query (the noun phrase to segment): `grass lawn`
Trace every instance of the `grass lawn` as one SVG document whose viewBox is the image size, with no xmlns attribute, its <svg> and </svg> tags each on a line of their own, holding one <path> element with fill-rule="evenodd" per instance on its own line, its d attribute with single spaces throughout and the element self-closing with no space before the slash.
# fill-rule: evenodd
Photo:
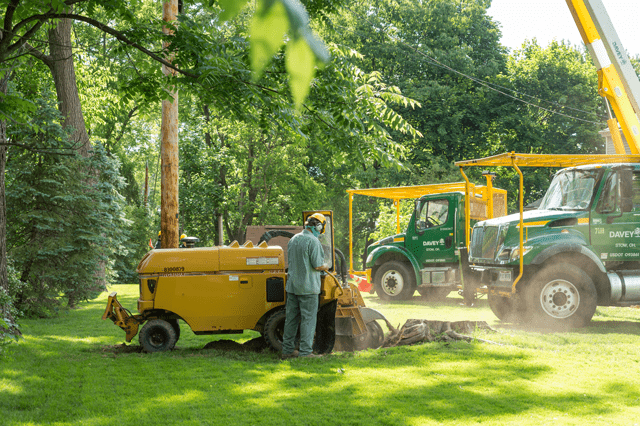
<svg viewBox="0 0 640 426">
<path fill-rule="evenodd" d="M 406 303 L 380 303 L 376 297 L 365 294 L 366 305 L 381 311 L 397 326 L 410 318 L 454 320 L 486 320 L 497 332 L 478 332 L 477 336 L 503 345 L 459 342 L 427 344 L 329 355 L 321 359 L 280 361 L 276 354 L 203 350 L 203 346 L 212 340 L 231 339 L 241 343 L 258 335 L 253 332 L 229 336 L 195 336 L 186 324 L 181 323 L 181 338 L 173 352 L 149 354 L 116 352 L 111 347 L 124 342 L 124 332 L 108 321 L 100 321 L 108 297 L 106 292 L 97 299 L 49 320 L 22 320 L 23 340 L 0 357 L 0 425 L 82 424 L 91 425 L 360 425 L 486 424 L 491 425 L 640 425 L 640 310 L 631 308 L 599 308 L 590 327 L 573 332 L 553 333 L 501 325 L 481 299 L 475 308 L 459 306 L 460 299 L 450 298 L 443 304 L 428 304 L 417 298 Z M 113 285 L 123 306 L 135 311 L 138 285 Z"/>
</svg>

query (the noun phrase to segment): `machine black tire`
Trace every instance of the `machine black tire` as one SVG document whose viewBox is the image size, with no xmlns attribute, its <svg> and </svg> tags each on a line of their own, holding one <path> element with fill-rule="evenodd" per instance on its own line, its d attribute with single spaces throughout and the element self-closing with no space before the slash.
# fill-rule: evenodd
<svg viewBox="0 0 640 426">
<path fill-rule="evenodd" d="M 557 263 L 545 267 L 534 276 L 525 290 L 525 299 L 527 310 L 527 320 L 533 324 L 545 327 L 553 327 L 570 328 L 587 326 L 594 314 L 597 306 L 597 293 L 594 283 L 588 274 L 575 265 L 568 263 Z"/>
<path fill-rule="evenodd" d="M 514 299 L 490 293 L 488 295 L 488 303 L 494 315 L 504 322 L 521 322 L 524 313 L 521 308 L 519 303 Z"/>
<path fill-rule="evenodd" d="M 161 319 L 154 319 L 147 322 L 142 328 L 139 334 L 139 341 L 145 351 L 150 353 L 171 350 L 175 345 L 177 341 L 177 338 L 175 330 L 172 324 L 165 320 Z"/>
<path fill-rule="evenodd" d="M 284 327 L 286 317 L 286 313 L 285 309 L 280 309 L 269 316 L 265 323 L 264 330 L 262 334 L 269 348 L 277 352 L 281 352 L 282 350 Z"/>
<path fill-rule="evenodd" d="M 442 288 L 434 287 L 422 288 L 418 287 L 417 289 L 420 295 L 429 301 L 440 302 L 444 301 L 452 290 L 451 288 Z"/>
<path fill-rule="evenodd" d="M 374 281 L 376 292 L 382 300 L 390 301 L 391 300 L 406 300 L 411 298 L 416 290 L 415 275 L 410 264 L 397 261 L 389 261 L 378 268 L 375 274 Z"/>
<path fill-rule="evenodd" d="M 169 322 L 172 326 L 174 329 L 176 333 L 176 342 L 179 340 L 180 336 L 180 329 L 178 321 L 178 319 L 170 319 L 166 321 Z"/>
</svg>

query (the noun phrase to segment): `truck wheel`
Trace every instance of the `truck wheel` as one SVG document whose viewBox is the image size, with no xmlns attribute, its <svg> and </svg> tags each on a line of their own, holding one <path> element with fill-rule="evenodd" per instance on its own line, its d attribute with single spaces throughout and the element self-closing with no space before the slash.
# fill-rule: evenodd
<svg viewBox="0 0 640 426">
<path fill-rule="evenodd" d="M 282 349 L 286 312 L 284 308 L 271 314 L 265 323 L 263 334 L 263 336 L 268 346 L 273 350 L 280 353 Z"/>
<path fill-rule="evenodd" d="M 150 353 L 171 350 L 175 345 L 177 341 L 177 337 L 174 327 L 168 321 L 160 319 L 155 319 L 147 322 L 142 328 L 139 335 L 139 341 L 145 351 Z"/>
<path fill-rule="evenodd" d="M 560 263 L 546 266 L 534 276 L 525 292 L 526 307 L 528 308 L 528 319 L 534 323 L 544 326 L 575 327 L 582 327 L 588 324 L 595 312 L 597 304 L 597 292 L 594 284 L 589 275 L 575 265 L 567 263 Z"/>
<path fill-rule="evenodd" d="M 488 303 L 492 311 L 499 320 L 506 322 L 519 322 L 522 318 L 522 313 L 518 305 L 517 301 L 512 298 L 506 297 L 491 293 L 488 293 Z"/>
<path fill-rule="evenodd" d="M 376 271 L 374 281 L 377 293 L 382 300 L 406 300 L 412 297 L 416 289 L 415 278 L 412 268 L 405 263 L 396 261 L 391 261 L 384 264 Z"/>
<path fill-rule="evenodd" d="M 423 288 L 418 287 L 418 291 L 420 295 L 424 298 L 429 301 L 441 302 L 444 301 L 452 290 L 448 288 L 431 287 Z"/>
</svg>

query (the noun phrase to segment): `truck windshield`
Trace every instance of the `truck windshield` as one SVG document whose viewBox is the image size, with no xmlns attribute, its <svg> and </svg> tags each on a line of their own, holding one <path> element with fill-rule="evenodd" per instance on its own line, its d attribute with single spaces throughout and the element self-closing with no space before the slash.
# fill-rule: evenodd
<svg viewBox="0 0 640 426">
<path fill-rule="evenodd" d="M 568 170 L 568 171 L 557 174 L 553 180 L 539 207 L 540 210 L 586 210 L 590 204 L 593 194 L 598 172 L 593 170 Z"/>
</svg>

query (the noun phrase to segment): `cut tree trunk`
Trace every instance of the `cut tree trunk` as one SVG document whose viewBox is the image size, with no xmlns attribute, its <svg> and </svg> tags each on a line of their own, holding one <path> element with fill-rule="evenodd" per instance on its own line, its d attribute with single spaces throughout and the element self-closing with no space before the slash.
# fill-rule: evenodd
<svg viewBox="0 0 640 426">
<path fill-rule="evenodd" d="M 453 322 L 432 320 L 410 319 L 398 330 L 387 335 L 382 347 L 389 347 L 416 344 L 424 342 L 447 341 L 474 341 L 501 345 L 502 344 L 490 341 L 476 338 L 466 335 L 477 330 L 485 330 L 496 331 L 483 321 L 459 321 Z"/>
</svg>

